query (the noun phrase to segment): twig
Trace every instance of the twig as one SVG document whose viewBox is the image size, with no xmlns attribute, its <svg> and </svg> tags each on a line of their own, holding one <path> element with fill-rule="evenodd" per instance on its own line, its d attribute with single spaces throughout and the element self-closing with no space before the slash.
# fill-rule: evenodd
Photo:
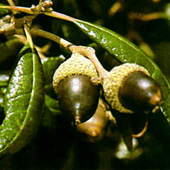
<svg viewBox="0 0 170 170">
<path fill-rule="evenodd" d="M 28 25 L 24 25 L 24 29 L 28 42 L 30 45 L 32 52 L 35 53 L 34 46 L 34 44 L 31 36 L 30 33 L 29 27 L 26 26 Z"/>
<path fill-rule="evenodd" d="M 69 42 L 53 34 L 42 30 L 36 29 L 31 29 L 30 32 L 31 34 L 43 37 L 51 40 L 59 44 L 73 53 L 79 53 L 90 59 L 96 68 L 101 78 L 107 74 L 107 72 L 103 67 L 99 61 L 95 53 L 95 51 L 94 49 L 90 47 L 80 46 L 76 46 Z M 17 6 L 9 7 L 2 7 L 5 8 L 18 11 L 27 13 L 31 14 L 35 14 L 37 15 L 41 13 L 42 13 L 48 16 L 53 17 L 64 20 L 72 22 L 75 21 L 79 21 L 78 19 L 68 16 L 64 14 L 59 13 L 54 11 L 50 12 L 42 11 L 38 10 L 38 14 L 36 9 L 40 9 L 38 8 L 42 5 L 41 2 L 40 2 L 38 6 L 34 8 L 36 10 L 34 11 L 33 9 L 22 7 L 15 7 Z"/>
<path fill-rule="evenodd" d="M 31 9 L 27 7 L 13 6 L 0 6 L 0 9 L 8 9 L 20 12 L 23 12 L 29 14 L 34 14 L 34 13 Z"/>
<path fill-rule="evenodd" d="M 9 5 L 11 6 L 15 6 L 15 2 L 14 4 L 13 0 L 7 0 Z M 18 13 L 17 11 L 13 11 L 13 13 L 14 15 Z"/>
<path fill-rule="evenodd" d="M 53 41 L 59 44 L 65 48 L 68 49 L 69 46 L 73 45 L 73 44 L 66 40 L 65 40 L 62 38 L 56 35 L 46 31 L 38 29 L 31 29 L 30 32 L 33 36 L 34 35 L 42 37 Z"/>
<path fill-rule="evenodd" d="M 14 4 L 13 0 L 7 0 L 9 5 L 11 6 L 15 6 L 15 2 Z"/>
<path fill-rule="evenodd" d="M 45 12 L 44 14 L 48 16 L 60 19 L 68 21 L 72 21 L 70 22 L 74 21 L 77 21 L 77 19 L 64 14 L 54 11 L 50 12 Z"/>
<path fill-rule="evenodd" d="M 66 49 L 73 53 L 79 53 L 88 58 L 89 58 L 96 68 L 96 69 L 98 72 L 100 77 L 106 76 L 107 72 L 100 63 L 95 53 L 95 51 L 92 47 L 80 46 L 73 45 L 72 43 L 58 36 L 43 30 L 37 29 L 31 29 L 30 32 L 33 35 L 39 36 L 41 37 L 46 38 L 55 42 L 59 44 Z"/>
</svg>

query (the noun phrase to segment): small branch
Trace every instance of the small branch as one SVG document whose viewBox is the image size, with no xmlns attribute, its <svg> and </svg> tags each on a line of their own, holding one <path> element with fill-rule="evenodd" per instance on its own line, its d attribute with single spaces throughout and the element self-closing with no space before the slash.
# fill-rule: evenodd
<svg viewBox="0 0 170 170">
<path fill-rule="evenodd" d="M 47 32 L 43 30 L 37 29 L 31 29 L 30 32 L 33 35 L 39 36 L 45 38 L 46 38 L 53 41 L 57 43 L 66 49 L 73 53 L 79 53 L 84 56 L 88 58 L 89 58 L 96 68 L 96 69 L 98 72 L 100 77 L 104 77 L 107 73 L 107 72 L 103 67 L 99 61 L 95 53 L 95 50 L 93 48 L 84 46 L 78 46 L 74 45 L 68 41 L 54 34 Z"/>
<path fill-rule="evenodd" d="M 72 45 L 74 45 L 68 41 L 67 41 L 56 35 L 46 31 L 38 29 L 33 29 L 33 27 L 30 31 L 31 34 L 33 35 L 42 37 L 53 41 L 59 44 L 65 48 L 69 50 L 68 47 Z"/>
<path fill-rule="evenodd" d="M 23 35 L 14 35 L 14 37 L 18 39 L 18 41 L 19 39 L 21 43 L 25 44 L 27 40 L 25 36 Z"/>
<path fill-rule="evenodd" d="M 64 14 L 54 11 L 50 12 L 45 12 L 44 14 L 48 16 L 60 19 L 68 21 L 72 21 L 70 22 L 75 21 L 77 20 L 77 19 Z"/>
<path fill-rule="evenodd" d="M 51 11 L 48 9 L 50 9 L 51 8 L 47 8 L 47 11 L 45 10 L 44 12 L 44 7 L 42 10 L 40 9 L 41 5 L 40 3 L 38 6 L 34 6 L 30 8 L 26 7 L 14 6 L 0 6 L 0 9 L 8 9 L 20 12 L 23 12 L 29 14 L 44 14 L 48 16 L 64 20 L 72 22 L 72 21 L 76 21 L 79 19 L 74 18 L 64 14 L 58 12 L 52 11 Z M 49 11 L 51 12 L 47 12 L 48 10 L 49 10 Z"/>
<path fill-rule="evenodd" d="M 15 6 L 15 5 L 12 0 L 8 0 L 8 1 L 11 6 L 0 6 L 0 9 L 8 9 L 19 12 L 25 12 L 23 13 L 38 15 L 44 13 L 52 12 L 53 9 L 50 7 L 54 4 L 53 3 L 52 1 L 44 1 L 40 0 L 39 4 L 37 6 L 33 5 L 32 6 L 31 8 L 25 7 Z"/>
<path fill-rule="evenodd" d="M 14 4 L 13 0 L 7 0 L 9 5 L 11 6 L 15 6 L 15 2 Z"/>
<path fill-rule="evenodd" d="M 34 13 L 31 9 L 27 7 L 13 6 L 0 6 L 0 9 L 8 9 L 20 12 L 22 12 L 30 14 L 34 14 Z"/>
<path fill-rule="evenodd" d="M 99 61 L 96 55 L 95 56 L 95 51 L 94 49 L 90 47 L 80 46 L 76 46 L 69 42 L 51 33 L 41 30 L 35 29 L 31 29 L 30 32 L 31 34 L 43 37 L 51 40 L 59 44 L 73 53 L 79 53 L 88 58 L 89 58 L 96 68 L 98 72 L 100 77 L 102 78 L 103 77 L 107 74 L 107 72 L 103 67 Z M 37 7 L 41 7 L 41 1 L 40 4 L 37 6 L 32 9 L 28 8 L 20 7 L 3 7 L 5 8 L 15 10 L 22 12 L 25 12 L 30 14 L 34 14 L 38 15 L 38 14 L 42 13 L 48 16 L 53 17 L 64 20 L 72 22 L 74 21 L 78 21 L 79 20 L 72 17 L 54 11 L 50 12 L 43 11 L 37 10 L 35 9 L 40 9 Z M 35 12 L 38 11 L 39 13 Z M 34 11 L 33 9 L 34 9 L 36 10 Z"/>
<path fill-rule="evenodd" d="M 7 0 L 9 5 L 11 6 L 15 6 L 15 2 L 14 4 L 13 0 Z M 17 11 L 13 11 L 13 13 L 14 15 L 18 13 Z"/>
<path fill-rule="evenodd" d="M 26 26 L 28 25 L 24 25 L 24 29 L 28 42 L 30 45 L 31 49 L 33 53 L 35 52 L 34 49 L 34 44 L 31 36 L 30 33 L 29 27 Z"/>
</svg>

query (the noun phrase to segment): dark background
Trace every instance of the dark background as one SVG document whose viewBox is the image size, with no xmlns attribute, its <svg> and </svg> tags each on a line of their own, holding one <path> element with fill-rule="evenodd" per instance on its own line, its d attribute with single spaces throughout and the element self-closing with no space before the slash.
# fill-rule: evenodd
<svg viewBox="0 0 170 170">
<path fill-rule="evenodd" d="M 170 169 L 169 126 L 166 121 L 164 116 L 159 112 L 150 118 L 150 121 L 148 129 L 144 136 L 136 140 L 138 144 L 131 154 L 123 154 L 123 149 L 122 152 L 123 156 L 121 157 L 117 155 L 120 150 L 121 138 L 119 130 L 115 127 L 111 129 L 112 133 L 108 133 L 104 139 L 97 143 L 90 143 L 80 140 L 76 135 L 72 127 L 60 116 L 55 117 L 52 125 L 44 126 L 43 122 L 35 138 L 21 151 L 13 155 L 5 155 L 0 158 L 0 169 L 23 170 L 57 170 L 61 169 L 66 170 L 77 169 L 86 170 L 95 170 L 99 169 L 104 170 L 115 169 Z M 146 21 L 142 21 L 138 19 L 130 19 L 128 15 L 132 12 L 146 14 L 157 12 L 164 11 L 166 6 L 169 2 L 168 0 L 138 0 L 119 0 L 122 4 L 122 8 L 113 15 L 109 15 L 108 12 L 112 6 L 112 5 L 118 1 L 110 0 L 88 0 L 84 1 L 80 0 L 54 0 L 53 10 L 54 10 L 80 19 L 99 24 L 108 28 L 124 36 L 140 47 L 142 43 L 146 43 L 149 48 L 149 52 L 145 51 L 148 55 L 154 59 L 156 63 L 160 66 L 165 75 L 170 79 L 170 71 L 169 67 L 170 63 L 170 20 L 166 19 L 158 19 Z M 77 45 L 88 45 L 90 44 L 96 48 L 99 57 L 104 66 L 108 69 L 112 68 L 115 63 L 115 61 L 99 47 L 91 42 L 86 36 L 73 25 L 67 22 L 45 16 L 38 16 L 32 24 L 60 36 Z M 56 56 L 63 53 L 67 55 L 57 44 L 53 43 L 47 56 Z M 37 4 L 39 1 L 27 0 L 15 0 L 16 5 L 29 7 L 33 4 Z M 37 46 L 42 46 L 50 41 L 35 37 L 34 41 Z M 16 15 L 18 18 L 23 16 L 24 14 Z M 7 2 L 2 0 L 2 4 Z"/>
</svg>

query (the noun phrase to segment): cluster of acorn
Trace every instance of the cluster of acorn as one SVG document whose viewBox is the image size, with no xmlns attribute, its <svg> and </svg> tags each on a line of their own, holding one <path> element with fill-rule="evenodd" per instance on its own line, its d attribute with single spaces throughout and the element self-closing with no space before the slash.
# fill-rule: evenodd
<svg viewBox="0 0 170 170">
<path fill-rule="evenodd" d="M 84 122 L 88 121 L 92 117 L 95 112 L 98 105 L 100 94 L 100 90 L 102 89 L 104 98 L 108 103 L 111 108 L 123 113 L 131 113 L 139 111 L 143 111 L 146 112 L 151 110 L 160 104 L 162 97 L 161 89 L 158 83 L 152 78 L 147 70 L 143 67 L 133 63 L 128 63 L 120 65 L 115 67 L 103 77 L 99 77 L 98 72 L 92 62 L 88 59 L 82 55 L 78 53 L 73 53 L 72 56 L 59 66 L 54 75 L 53 80 L 53 86 L 57 95 L 59 101 L 59 105 L 61 110 L 71 122 L 77 125 Z"/>
</svg>

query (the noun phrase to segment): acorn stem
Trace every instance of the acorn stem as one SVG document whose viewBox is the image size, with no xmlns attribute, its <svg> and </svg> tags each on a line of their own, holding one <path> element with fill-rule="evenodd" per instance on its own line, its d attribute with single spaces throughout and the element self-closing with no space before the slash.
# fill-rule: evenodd
<svg viewBox="0 0 170 170">
<path fill-rule="evenodd" d="M 91 47 L 81 46 L 77 46 L 73 45 L 69 47 L 69 50 L 73 53 L 78 53 L 86 57 L 91 60 L 91 61 L 95 67 L 98 72 L 99 76 L 100 77 L 104 77 L 108 72 L 108 71 L 104 69 L 104 68 L 99 61 L 95 53 L 95 50 Z"/>
<path fill-rule="evenodd" d="M 75 118 L 74 125 L 76 126 L 81 123 L 81 121 L 79 117 L 77 118 Z"/>
<path fill-rule="evenodd" d="M 137 138 L 138 138 L 144 135 L 147 130 L 148 126 L 148 122 L 147 120 L 142 130 L 137 134 L 132 134 L 132 137 Z"/>
<path fill-rule="evenodd" d="M 100 77 L 103 77 L 109 72 L 105 70 L 99 61 L 95 54 L 91 54 L 90 58 L 89 58 L 94 65 L 99 74 Z"/>
</svg>

